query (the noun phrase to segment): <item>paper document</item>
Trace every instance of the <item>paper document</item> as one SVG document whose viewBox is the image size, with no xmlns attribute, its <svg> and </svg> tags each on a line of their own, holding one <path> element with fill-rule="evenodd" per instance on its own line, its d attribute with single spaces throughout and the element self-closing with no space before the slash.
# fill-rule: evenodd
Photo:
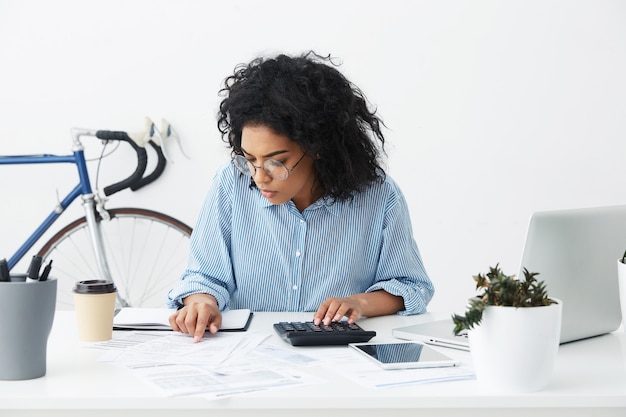
<svg viewBox="0 0 626 417">
<path fill-rule="evenodd" d="M 149 330 L 171 330 L 169 323 L 169 317 L 177 310 L 166 308 L 142 308 L 124 307 L 115 315 L 113 325 L 114 329 Z M 220 331 L 243 331 L 247 330 L 253 314 L 249 309 L 237 309 L 222 312 L 222 323 Z"/>
<path fill-rule="evenodd" d="M 175 332 L 135 331 L 115 332 L 112 340 L 97 343 L 89 347 L 107 350 L 98 360 L 127 368 L 131 372 L 167 396 L 200 395 L 208 399 L 216 399 L 248 392 L 280 388 L 317 382 L 314 378 L 299 374 L 292 364 L 277 365 L 277 361 L 265 355 L 255 353 L 263 341 L 269 337 L 269 333 L 251 330 L 244 333 L 226 332 L 205 335 L 201 342 L 195 344 L 190 336 Z"/>
</svg>

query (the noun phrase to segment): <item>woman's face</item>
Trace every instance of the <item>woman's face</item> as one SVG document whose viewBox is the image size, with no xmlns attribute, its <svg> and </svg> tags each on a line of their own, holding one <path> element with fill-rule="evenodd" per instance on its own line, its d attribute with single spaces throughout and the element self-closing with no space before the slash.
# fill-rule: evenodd
<svg viewBox="0 0 626 417">
<path fill-rule="evenodd" d="M 321 196 L 314 191 L 315 181 L 312 158 L 304 152 L 300 146 L 286 136 L 277 134 L 272 130 L 264 126 L 257 125 L 255 126 L 245 126 L 242 131 L 241 147 L 244 157 L 257 168 L 252 170 L 252 178 L 264 197 L 274 204 L 282 204 L 292 199 L 297 208 L 301 211 L 317 200 Z M 270 159 L 280 162 L 290 171 L 286 180 L 278 180 L 273 178 L 262 168 L 265 162 Z"/>
</svg>

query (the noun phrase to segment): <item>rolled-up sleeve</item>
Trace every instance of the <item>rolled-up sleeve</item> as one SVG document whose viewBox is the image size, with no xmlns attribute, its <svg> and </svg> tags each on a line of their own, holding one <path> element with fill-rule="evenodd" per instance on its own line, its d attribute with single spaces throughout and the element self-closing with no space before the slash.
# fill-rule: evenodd
<svg viewBox="0 0 626 417">
<path fill-rule="evenodd" d="M 394 182 L 387 181 L 392 185 L 386 207 L 383 228 L 383 237 L 376 277 L 376 281 L 366 292 L 384 290 L 389 293 L 404 298 L 404 309 L 397 314 L 407 315 L 418 314 L 425 312 L 428 304 L 434 295 L 434 287 L 425 269 L 416 243 L 413 234 L 408 207 L 401 191 Z"/>
<path fill-rule="evenodd" d="M 179 308 L 183 306 L 183 298 L 195 293 L 205 293 L 215 296 L 221 310 L 228 308 L 230 294 L 234 291 L 235 283 L 230 256 L 231 213 L 230 192 L 232 188 L 232 175 L 228 176 L 229 170 L 223 169 L 217 173 L 199 214 L 197 222 L 193 230 L 190 242 L 190 255 L 188 265 L 180 280 L 168 293 L 167 304 L 170 308 Z"/>
</svg>

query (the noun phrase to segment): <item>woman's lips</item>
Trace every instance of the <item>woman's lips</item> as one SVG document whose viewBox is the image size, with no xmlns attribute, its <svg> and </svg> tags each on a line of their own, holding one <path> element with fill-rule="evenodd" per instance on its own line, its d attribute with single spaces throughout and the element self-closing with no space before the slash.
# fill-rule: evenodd
<svg viewBox="0 0 626 417">
<path fill-rule="evenodd" d="M 274 198 L 273 197 L 278 193 L 275 191 L 265 190 L 261 190 L 262 196 L 268 199 Z"/>
</svg>

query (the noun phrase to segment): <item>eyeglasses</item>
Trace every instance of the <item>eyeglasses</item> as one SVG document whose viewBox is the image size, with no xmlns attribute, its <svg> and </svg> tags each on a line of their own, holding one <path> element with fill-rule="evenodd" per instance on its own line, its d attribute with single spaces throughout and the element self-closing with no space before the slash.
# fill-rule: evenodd
<svg viewBox="0 0 626 417">
<path fill-rule="evenodd" d="M 233 159 L 235 167 L 243 174 L 253 177 L 255 176 L 258 168 L 262 168 L 268 175 L 274 179 L 283 181 L 287 179 L 291 171 L 293 171 L 304 157 L 306 154 L 305 152 L 300 159 L 289 169 L 281 162 L 271 159 L 265 160 L 262 166 L 256 166 L 242 155 L 236 155 Z"/>
</svg>

